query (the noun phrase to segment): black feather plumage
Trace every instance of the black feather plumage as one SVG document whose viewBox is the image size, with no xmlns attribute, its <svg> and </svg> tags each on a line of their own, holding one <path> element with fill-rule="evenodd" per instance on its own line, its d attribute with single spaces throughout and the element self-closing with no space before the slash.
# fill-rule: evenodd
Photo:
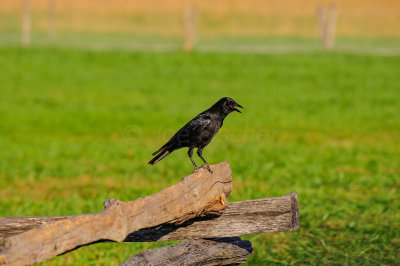
<svg viewBox="0 0 400 266">
<path fill-rule="evenodd" d="M 221 127 L 226 116 L 233 111 L 241 112 L 236 107 L 244 108 L 232 99 L 228 97 L 225 97 L 221 99 L 211 107 L 198 115 L 190 121 L 184 126 L 165 144 L 151 155 L 156 156 L 148 163 L 153 165 L 174 151 L 184 147 L 189 147 L 188 154 L 196 170 L 198 169 L 192 157 L 194 148 L 197 148 L 197 154 L 204 162 L 208 170 L 212 172 L 208 164 L 202 156 L 202 151 L 211 141 Z"/>
</svg>

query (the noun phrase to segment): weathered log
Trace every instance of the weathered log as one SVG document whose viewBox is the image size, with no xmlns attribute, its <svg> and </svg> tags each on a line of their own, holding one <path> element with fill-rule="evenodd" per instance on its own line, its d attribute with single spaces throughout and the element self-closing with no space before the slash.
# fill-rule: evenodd
<svg viewBox="0 0 400 266">
<path fill-rule="evenodd" d="M 181 224 L 167 223 L 148 228 L 143 229 L 130 233 L 123 242 L 139 242 L 162 241 L 200 238 L 225 237 L 266 232 L 290 231 L 298 229 L 300 224 L 298 205 L 296 192 L 285 196 L 279 197 L 228 203 L 224 213 L 219 216 L 214 214 L 210 211 L 207 216 L 203 217 L 194 218 Z M 10 217 L 0 218 L 0 237 L 15 234 L 58 220 L 70 218 L 72 216 L 63 216 L 59 217 Z"/>
<path fill-rule="evenodd" d="M 199 240 L 184 240 L 179 243 L 172 246 L 168 246 L 144 251 L 137 254 L 123 262 L 120 266 L 147 265 L 162 265 L 177 266 L 184 265 L 188 266 L 195 265 L 228 265 L 245 263 L 252 250 L 251 242 L 242 240 L 238 237 L 233 237 L 231 238 L 224 238 L 208 240 L 201 239 Z"/>
<path fill-rule="evenodd" d="M 132 233 L 123 241 L 127 242 L 140 242 L 161 241 L 204 238 L 210 238 L 227 237 L 251 234 L 270 232 L 292 231 L 300 228 L 300 221 L 297 196 L 294 192 L 286 196 L 228 203 L 227 207 L 222 215 L 213 218 L 209 216 L 196 218 L 179 225 L 173 224 L 165 224 L 151 228 L 142 229 Z"/>
<path fill-rule="evenodd" d="M 123 241 L 129 233 L 145 228 L 156 226 L 165 223 L 182 223 L 195 217 L 200 217 L 210 213 L 222 213 L 226 205 L 226 197 L 230 196 L 232 188 L 231 170 L 227 162 L 211 166 L 215 173 L 211 174 L 206 170 L 202 169 L 186 177 L 180 182 L 155 194 L 129 202 L 122 202 L 117 199 L 105 201 L 106 209 L 101 213 L 73 216 L 46 223 L 27 231 L 0 240 L 0 264 L 20 265 L 39 262 L 70 250 L 76 247 L 101 240 Z M 25 221 L 39 221 L 28 217 Z M 21 227 L 15 226 L 16 231 L 21 231 Z M 48 221 L 49 217 L 41 221 Z"/>
</svg>

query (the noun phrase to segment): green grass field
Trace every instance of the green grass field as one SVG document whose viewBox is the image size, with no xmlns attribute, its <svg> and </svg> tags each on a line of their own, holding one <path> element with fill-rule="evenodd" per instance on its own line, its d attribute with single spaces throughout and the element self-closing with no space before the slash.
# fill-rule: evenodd
<svg viewBox="0 0 400 266">
<path fill-rule="evenodd" d="M 253 242 L 254 251 L 249 260 L 248 265 L 283 264 L 380 264 L 393 265 L 400 261 L 400 57 L 325 53 L 270 55 L 195 53 L 102 52 L 39 48 L 23 49 L 2 47 L 0 51 L 0 216 L 38 215 L 71 215 L 101 211 L 103 199 L 116 197 L 125 201 L 152 194 L 179 181 L 194 170 L 184 150 L 177 151 L 153 167 L 146 164 L 152 153 L 187 121 L 223 96 L 230 96 L 245 107 L 244 113 L 230 115 L 218 135 L 203 153 L 210 164 L 227 160 L 232 166 L 234 185 L 231 201 L 235 201 L 284 195 L 294 191 L 298 192 L 301 226 L 298 231 L 244 236 Z M 116 265 L 141 250 L 171 243 L 108 243 L 84 247 L 62 256 L 46 261 L 45 265 Z"/>
</svg>

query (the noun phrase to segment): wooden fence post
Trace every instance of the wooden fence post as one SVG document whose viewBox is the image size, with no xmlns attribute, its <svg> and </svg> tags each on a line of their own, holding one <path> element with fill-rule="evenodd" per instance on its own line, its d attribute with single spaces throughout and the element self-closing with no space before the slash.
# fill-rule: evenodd
<svg viewBox="0 0 400 266">
<path fill-rule="evenodd" d="M 183 48 L 184 51 L 192 51 L 195 44 L 197 40 L 197 11 L 195 7 L 191 5 L 187 5 L 183 7 L 183 29 L 184 33 Z"/>
<path fill-rule="evenodd" d="M 55 0 L 51 0 L 49 1 L 48 10 L 48 38 L 51 40 L 53 40 L 55 36 L 55 34 L 56 28 L 55 30 L 56 24 L 56 5 Z"/>
<path fill-rule="evenodd" d="M 21 38 L 21 42 L 22 46 L 28 46 L 30 45 L 31 37 L 31 27 L 30 8 L 30 0 L 23 0 L 22 5 L 22 25 Z"/>
<path fill-rule="evenodd" d="M 335 33 L 337 17 L 337 10 L 336 6 L 333 5 L 328 8 L 323 8 L 325 7 L 319 6 L 317 9 L 317 18 L 320 34 L 321 40 L 325 50 L 332 50 L 334 47 Z"/>
<path fill-rule="evenodd" d="M 335 34 L 337 15 L 337 10 L 336 6 L 332 5 L 329 10 L 328 17 L 327 29 L 326 44 L 326 49 L 328 50 L 332 50 L 334 47 Z"/>
<path fill-rule="evenodd" d="M 317 20 L 320 36 L 322 43 L 325 44 L 325 40 L 326 32 L 325 34 L 326 26 L 326 14 L 324 8 L 325 7 L 319 6 L 317 8 Z"/>
</svg>

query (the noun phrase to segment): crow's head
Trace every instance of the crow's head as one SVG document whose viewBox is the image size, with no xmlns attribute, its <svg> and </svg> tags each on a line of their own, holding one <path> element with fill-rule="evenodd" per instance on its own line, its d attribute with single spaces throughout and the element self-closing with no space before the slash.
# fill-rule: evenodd
<svg viewBox="0 0 400 266">
<path fill-rule="evenodd" d="M 218 108 L 221 112 L 226 115 L 234 111 L 241 113 L 241 111 L 235 107 L 243 108 L 242 106 L 229 97 L 225 97 L 221 99 L 213 106 L 219 107 Z"/>
</svg>

